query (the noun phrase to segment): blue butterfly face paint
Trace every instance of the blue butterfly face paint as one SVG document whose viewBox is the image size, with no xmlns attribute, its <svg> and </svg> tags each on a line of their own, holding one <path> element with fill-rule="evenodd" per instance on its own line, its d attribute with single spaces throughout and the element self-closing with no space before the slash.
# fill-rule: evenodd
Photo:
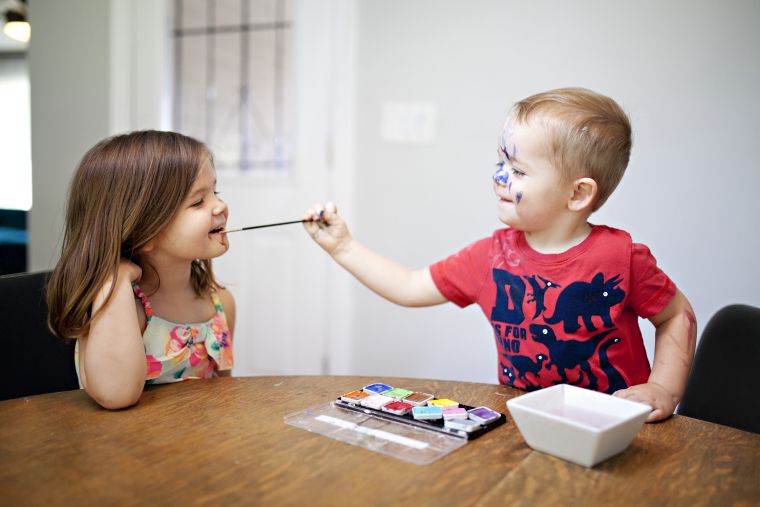
<svg viewBox="0 0 760 507">
<path fill-rule="evenodd" d="M 493 181 L 497 184 L 505 186 L 509 184 L 509 170 L 504 162 L 502 162 L 497 165 L 497 169 L 493 176 Z"/>
<path fill-rule="evenodd" d="M 508 137 L 513 134 L 512 124 L 509 121 L 503 128 L 501 134 L 501 140 L 499 150 L 507 162 L 501 160 L 497 165 L 497 169 L 493 176 L 493 180 L 496 184 L 507 187 L 511 194 L 512 182 L 510 176 L 511 170 L 510 165 L 516 161 L 516 155 L 517 149 L 516 144 L 512 144 L 512 153 L 510 154 L 508 146 Z M 524 194 L 518 191 L 515 197 L 515 204 L 519 204 Z"/>
</svg>

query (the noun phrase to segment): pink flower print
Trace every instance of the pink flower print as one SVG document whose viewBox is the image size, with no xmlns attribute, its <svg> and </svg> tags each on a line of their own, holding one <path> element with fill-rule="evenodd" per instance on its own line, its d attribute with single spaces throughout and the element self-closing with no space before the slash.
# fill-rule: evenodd
<svg viewBox="0 0 760 507">
<path fill-rule="evenodd" d="M 192 345 L 192 352 L 189 358 L 189 362 L 192 368 L 196 366 L 208 358 L 207 350 L 204 342 L 200 342 Z"/>
<path fill-rule="evenodd" d="M 147 371 L 146 376 L 146 380 L 151 380 L 159 377 L 161 373 L 162 367 L 162 363 L 156 359 L 153 355 L 146 355 Z"/>
<path fill-rule="evenodd" d="M 173 352 L 175 353 L 185 348 L 187 342 L 186 333 L 187 328 L 184 326 L 175 326 L 170 333 L 170 339 L 168 343 L 168 352 Z"/>
</svg>

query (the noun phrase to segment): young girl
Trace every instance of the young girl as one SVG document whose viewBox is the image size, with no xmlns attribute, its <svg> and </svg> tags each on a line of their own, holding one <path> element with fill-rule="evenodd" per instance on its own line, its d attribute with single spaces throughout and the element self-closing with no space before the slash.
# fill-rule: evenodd
<svg viewBox="0 0 760 507">
<path fill-rule="evenodd" d="M 231 338 L 234 325 L 234 301 L 232 295 L 215 280 L 209 260 L 225 253 L 229 247 L 224 231 L 229 210 L 215 190 L 216 180 L 211 154 L 201 142 L 177 133 L 153 131 L 140 131 L 103 140 L 87 152 L 76 171 L 69 190 L 65 230 L 61 255 L 48 284 L 49 325 L 58 336 L 77 339 L 75 359 L 81 386 L 103 407 L 113 409 L 131 406 L 139 400 L 145 383 L 164 383 L 229 374 L 233 361 Z"/>
</svg>

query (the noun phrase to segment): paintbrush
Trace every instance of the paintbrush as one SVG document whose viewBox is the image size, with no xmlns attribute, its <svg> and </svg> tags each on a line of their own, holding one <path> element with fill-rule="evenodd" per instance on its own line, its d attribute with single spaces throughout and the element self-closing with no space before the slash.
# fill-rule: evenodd
<svg viewBox="0 0 760 507">
<path fill-rule="evenodd" d="M 238 232 L 248 230 L 279 226 L 300 223 L 315 221 L 321 220 L 323 215 L 324 211 L 320 211 L 314 219 L 310 220 L 303 220 L 305 219 L 290 221 L 260 225 L 243 227 L 241 228 L 225 230 L 220 232 L 227 234 L 234 232 Z"/>
</svg>

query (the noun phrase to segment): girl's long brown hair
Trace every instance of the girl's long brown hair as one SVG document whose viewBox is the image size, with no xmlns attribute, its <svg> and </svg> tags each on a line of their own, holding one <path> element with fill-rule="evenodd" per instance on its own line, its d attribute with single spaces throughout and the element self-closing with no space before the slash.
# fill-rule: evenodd
<svg viewBox="0 0 760 507">
<path fill-rule="evenodd" d="M 170 222 L 190 190 L 203 163 L 212 159 L 204 143 L 178 133 L 157 131 L 138 131 L 102 140 L 86 153 L 79 165 L 70 184 L 61 256 L 49 280 L 47 294 L 50 329 L 61 338 L 75 338 L 87 335 L 93 316 L 91 310 L 96 295 L 109 278 L 116 279 L 120 259 L 127 259 L 141 266 L 138 252 Z M 197 294 L 202 297 L 212 286 L 218 286 L 213 274 L 210 260 L 195 260 L 191 270 L 192 284 Z"/>
</svg>

